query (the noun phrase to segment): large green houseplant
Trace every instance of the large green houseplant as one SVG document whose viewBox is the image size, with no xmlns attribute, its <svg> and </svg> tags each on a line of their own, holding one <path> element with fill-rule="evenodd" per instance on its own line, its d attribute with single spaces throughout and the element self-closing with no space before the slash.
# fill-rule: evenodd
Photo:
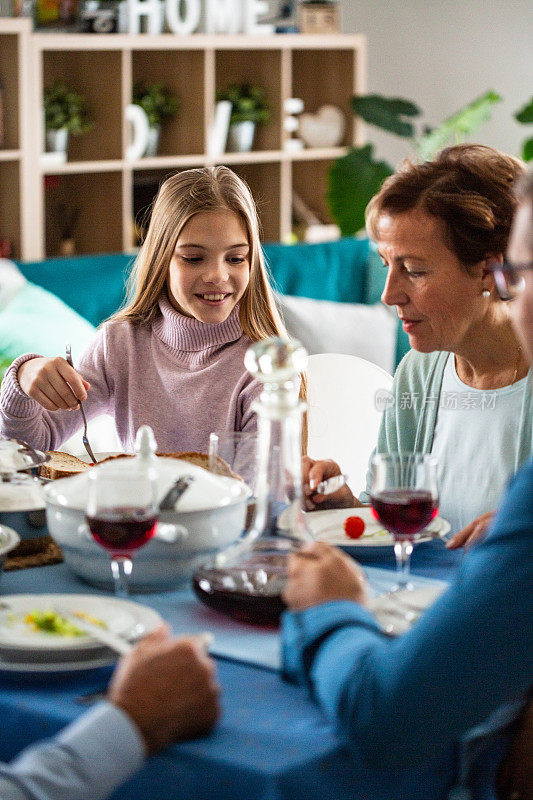
<svg viewBox="0 0 533 800">
<path fill-rule="evenodd" d="M 435 128 L 424 125 L 418 131 L 413 121 L 420 116 L 421 112 L 414 102 L 399 98 L 391 98 L 373 94 L 352 98 L 352 111 L 366 122 L 391 133 L 408 139 L 414 150 L 414 158 L 421 160 L 431 160 L 438 151 L 451 142 L 456 143 L 463 141 L 489 119 L 493 105 L 502 99 L 494 91 L 488 91 L 448 118 Z M 364 215 L 367 204 L 380 188 L 385 179 L 395 171 L 386 161 L 375 159 L 373 144 L 368 144 L 361 147 L 351 148 L 347 154 L 334 162 L 329 170 L 327 200 L 331 215 L 344 236 L 354 235 L 364 228 Z"/>
<path fill-rule="evenodd" d="M 530 101 L 515 113 L 514 117 L 519 123 L 533 125 L 533 97 Z M 524 161 L 528 162 L 533 160 L 533 137 L 525 141 L 522 146 L 522 157 Z"/>
</svg>

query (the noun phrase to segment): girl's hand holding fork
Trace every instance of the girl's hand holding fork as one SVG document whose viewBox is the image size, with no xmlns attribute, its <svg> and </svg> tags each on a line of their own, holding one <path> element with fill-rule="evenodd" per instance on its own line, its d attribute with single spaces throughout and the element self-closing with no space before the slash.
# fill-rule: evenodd
<svg viewBox="0 0 533 800">
<path fill-rule="evenodd" d="M 80 374 L 61 357 L 46 358 L 42 357 L 36 357 L 25 362 L 18 368 L 17 379 L 23 392 L 36 401 L 48 411 L 67 410 L 75 410 L 79 408 L 79 401 L 86 401 L 90 384 L 82 378 Z"/>
</svg>

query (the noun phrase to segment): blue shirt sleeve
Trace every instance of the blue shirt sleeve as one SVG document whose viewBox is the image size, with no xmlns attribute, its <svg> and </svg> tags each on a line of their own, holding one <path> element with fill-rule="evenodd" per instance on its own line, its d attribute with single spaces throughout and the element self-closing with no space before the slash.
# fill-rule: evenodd
<svg viewBox="0 0 533 800">
<path fill-rule="evenodd" d="M 112 704 L 104 703 L 99 705 L 66 728 L 53 739 L 33 746 L 24 751 L 9 765 L 0 763 L 0 800 L 100 800 L 108 796 L 142 766 L 145 757 L 143 744 L 140 734 L 128 716 Z"/>
<path fill-rule="evenodd" d="M 533 461 L 515 479 L 488 537 L 466 556 L 455 581 L 408 633 L 393 640 L 383 634 L 367 611 L 348 601 L 317 606 L 298 613 L 285 613 L 282 631 L 285 674 L 299 682 L 307 681 L 314 696 L 337 724 L 342 735 L 360 751 L 366 764 L 373 769 L 407 769 L 421 765 L 428 754 L 439 755 L 505 702 L 519 700 L 533 682 Z"/>
</svg>

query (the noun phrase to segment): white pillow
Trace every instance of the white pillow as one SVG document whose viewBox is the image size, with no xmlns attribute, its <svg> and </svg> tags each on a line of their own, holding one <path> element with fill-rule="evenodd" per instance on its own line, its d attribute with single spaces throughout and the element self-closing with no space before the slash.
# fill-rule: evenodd
<svg viewBox="0 0 533 800">
<path fill-rule="evenodd" d="M 277 301 L 289 335 L 299 340 L 310 354 L 323 353 L 338 353 L 356 355 L 376 364 L 392 374 L 394 370 L 397 332 L 397 319 L 393 310 L 380 303 L 372 305 L 326 301 L 278 294 Z"/>
</svg>

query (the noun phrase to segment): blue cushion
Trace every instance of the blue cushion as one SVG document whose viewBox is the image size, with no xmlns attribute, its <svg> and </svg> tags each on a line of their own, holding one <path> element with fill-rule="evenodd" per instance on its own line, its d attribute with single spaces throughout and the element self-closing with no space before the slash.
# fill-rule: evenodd
<svg viewBox="0 0 533 800">
<path fill-rule="evenodd" d="M 274 243 L 265 244 L 263 248 L 276 290 L 283 294 L 341 302 L 365 303 L 366 281 L 366 268 L 369 249 L 369 239 L 345 238 L 337 241 L 314 244 L 302 244 L 286 245 Z"/>
<path fill-rule="evenodd" d="M 0 313 L 0 356 L 11 361 L 23 353 L 34 352 L 46 357 L 64 356 L 66 341 L 70 342 L 75 359 L 82 352 L 94 337 L 95 329 L 89 322 L 69 307 L 57 296 L 34 284 L 27 283 Z"/>
<path fill-rule="evenodd" d="M 94 325 L 97 326 L 119 308 L 125 296 L 125 283 L 134 259 L 130 254 L 104 254 L 50 259 L 36 262 L 16 262 L 20 270 L 28 280 L 46 289 L 59 297 L 69 306 Z"/>
</svg>

